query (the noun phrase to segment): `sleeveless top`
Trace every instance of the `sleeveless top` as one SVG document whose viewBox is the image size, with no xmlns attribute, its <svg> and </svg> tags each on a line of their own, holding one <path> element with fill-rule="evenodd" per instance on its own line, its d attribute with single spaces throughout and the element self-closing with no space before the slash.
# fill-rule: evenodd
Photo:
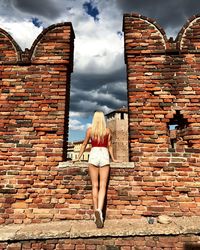
<svg viewBox="0 0 200 250">
<path fill-rule="evenodd" d="M 105 138 L 101 141 L 99 143 L 97 139 L 95 139 L 91 138 L 91 143 L 92 147 L 108 147 L 108 140 L 109 134 L 107 134 L 103 137 Z"/>
</svg>

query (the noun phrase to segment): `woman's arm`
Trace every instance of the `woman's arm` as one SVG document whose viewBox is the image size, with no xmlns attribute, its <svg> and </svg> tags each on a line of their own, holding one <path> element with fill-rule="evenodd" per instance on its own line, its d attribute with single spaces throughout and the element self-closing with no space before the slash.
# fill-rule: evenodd
<svg viewBox="0 0 200 250">
<path fill-rule="evenodd" d="M 91 129 L 89 127 L 86 132 L 85 138 L 81 146 L 80 151 L 78 157 L 79 158 L 73 161 L 73 162 L 80 161 L 81 158 L 85 150 L 87 145 L 90 138 L 90 133 Z"/>
<path fill-rule="evenodd" d="M 113 153 L 112 140 L 112 133 L 110 129 L 109 129 L 108 144 L 108 150 L 111 158 L 113 162 L 118 162 L 118 160 L 116 160 Z"/>
</svg>

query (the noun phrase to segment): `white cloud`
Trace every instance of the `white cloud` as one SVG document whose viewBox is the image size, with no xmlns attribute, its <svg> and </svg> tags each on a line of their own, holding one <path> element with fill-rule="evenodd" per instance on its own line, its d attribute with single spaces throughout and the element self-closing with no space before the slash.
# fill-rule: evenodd
<svg viewBox="0 0 200 250">
<path fill-rule="evenodd" d="M 106 74 L 120 68 L 124 62 L 123 55 L 123 38 L 120 38 L 117 34 L 118 31 L 121 31 L 122 27 L 122 14 L 117 8 L 114 0 L 106 1 L 93 1 L 95 6 L 99 9 L 99 21 L 94 21 L 93 17 L 87 15 L 80 2 L 84 3 L 86 1 L 74 1 L 69 3 L 68 7 L 71 7 L 73 3 L 73 8 L 68 9 L 66 14 L 57 20 L 63 21 L 63 17 L 67 16 L 73 25 L 76 37 L 75 42 L 75 59 L 74 72 L 83 72 L 87 73 L 89 72 Z"/>
<path fill-rule="evenodd" d="M 70 119 L 69 122 L 69 129 L 73 130 L 77 130 L 82 131 L 85 129 L 85 125 L 83 125 L 80 121 L 72 119 Z"/>
<path fill-rule="evenodd" d="M 80 112 L 73 112 L 71 111 L 70 110 L 69 115 L 70 118 L 75 117 L 79 117 L 83 114 Z"/>
<path fill-rule="evenodd" d="M 39 34 L 41 33 L 43 28 L 41 27 L 36 27 L 32 22 L 28 20 L 18 21 L 6 21 L 4 18 L 0 18 L 0 27 L 2 28 L 10 34 L 24 51 L 25 48 L 29 48 L 33 45 L 32 44 Z"/>
</svg>

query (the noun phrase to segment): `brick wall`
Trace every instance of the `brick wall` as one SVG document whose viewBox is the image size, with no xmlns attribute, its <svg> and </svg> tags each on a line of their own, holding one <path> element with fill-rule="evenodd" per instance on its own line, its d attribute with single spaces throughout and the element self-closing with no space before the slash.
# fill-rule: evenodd
<svg viewBox="0 0 200 250">
<path fill-rule="evenodd" d="M 200 211 L 199 178 L 200 155 L 199 130 L 199 75 L 198 70 L 199 66 L 198 32 L 199 18 L 194 16 L 181 31 L 176 41 L 168 41 L 163 30 L 150 19 L 133 14 L 124 16 L 125 47 L 125 56 L 127 67 L 129 110 L 129 129 L 130 163 L 114 164 L 111 169 L 110 180 L 108 188 L 106 218 L 128 218 L 164 214 L 175 216 L 185 216 L 199 215 Z M 1 60 L 0 69 L 0 110 L 1 114 L 0 125 L 0 223 L 32 223 L 66 219 L 92 219 L 92 212 L 91 185 L 87 167 L 79 165 L 75 166 L 69 163 L 65 163 L 65 167 L 59 169 L 58 165 L 65 157 L 65 144 L 62 137 L 67 137 L 68 112 L 70 77 L 73 63 L 73 42 L 74 34 L 70 24 L 65 23 L 52 26 L 43 31 L 30 50 L 22 51 L 16 43 L 5 31 L 1 30 L 0 55 Z M 176 147 L 172 147 L 170 136 L 169 125 L 179 125 Z M 131 162 L 135 162 L 134 168 Z"/>
<path fill-rule="evenodd" d="M 53 187 L 51 183 L 52 177 L 57 173 L 52 170 L 61 161 L 65 158 L 66 144 L 63 139 L 67 137 L 69 102 L 70 77 L 73 67 L 73 45 L 74 35 L 71 23 L 60 23 L 62 24 L 53 25 L 44 30 L 38 37 L 33 44 L 30 50 L 26 49 L 24 53 L 10 35 L 5 31 L 0 28 L 0 139 L 0 223 L 11 223 L 32 216 L 33 209 L 45 207 L 39 196 L 41 193 L 44 198 L 47 193 L 52 192 Z M 33 200 L 37 196 L 37 202 Z M 25 209 L 27 213 L 25 216 Z"/>
<path fill-rule="evenodd" d="M 168 40 L 163 29 L 152 19 L 134 13 L 124 15 L 124 23 L 123 23 L 125 50 L 125 60 L 127 67 L 128 91 L 129 127 L 129 153 L 130 161 L 134 161 L 136 165 L 134 180 L 136 181 L 135 190 L 140 191 L 136 195 L 140 197 L 140 207 L 146 215 L 150 214 L 165 213 L 178 216 L 184 213 L 190 215 L 194 213 L 199 215 L 200 207 L 200 198 L 199 194 L 200 184 L 199 178 L 200 154 L 200 114 L 199 110 L 200 92 L 200 52 L 200 41 L 199 37 L 200 25 L 200 16 L 193 16 L 182 29 L 179 33 L 175 41 L 171 38 Z M 171 125 L 178 125 L 177 139 L 175 148 L 171 145 L 170 130 Z"/>
<path fill-rule="evenodd" d="M 191 216 L 200 215 L 199 202 L 200 204 L 200 198 L 198 190 L 199 186 L 198 177 L 194 182 L 195 177 L 188 177 L 184 167 L 179 167 L 179 162 L 174 162 L 178 168 L 183 169 L 178 172 L 172 167 L 168 170 L 161 170 L 161 167 L 157 167 L 153 175 L 150 175 L 147 168 L 138 166 L 133 167 L 130 162 L 126 164 L 120 163 L 111 165 L 111 168 L 106 201 L 106 207 L 105 211 L 106 219 L 128 219 L 139 218 L 142 216 L 157 216 L 162 214 L 166 214 L 173 217 L 176 216 Z M 57 177 L 60 181 L 59 188 L 54 198 L 57 204 L 56 207 L 59 208 L 55 217 L 58 219 L 91 219 L 93 213 L 91 191 L 91 184 L 86 163 L 78 166 L 74 166 L 66 163 L 64 169 L 63 167 L 59 169 Z M 148 168 L 152 171 L 152 167 Z"/>
<path fill-rule="evenodd" d="M 50 250 L 56 249 L 61 250 L 86 250 L 84 249 L 93 250 L 129 250 L 133 249 L 138 250 L 152 250 L 150 249 L 159 250 L 161 249 L 166 250 L 175 250 L 173 249 L 182 250 L 199 249 L 200 245 L 199 244 L 200 236 L 190 234 L 186 235 L 172 236 L 146 236 L 124 237 L 97 237 L 86 239 L 81 238 L 77 239 L 60 239 L 34 240 L 15 242 L 4 242 L 0 243 L 0 250 L 25 250 L 30 249 L 37 250 L 41 249 Z"/>
</svg>

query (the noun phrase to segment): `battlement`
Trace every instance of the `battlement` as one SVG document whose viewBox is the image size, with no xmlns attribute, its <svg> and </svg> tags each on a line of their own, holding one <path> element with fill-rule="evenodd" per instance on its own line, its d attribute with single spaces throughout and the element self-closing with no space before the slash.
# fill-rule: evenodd
<svg viewBox="0 0 200 250">
<path fill-rule="evenodd" d="M 200 216 L 199 180 L 200 152 L 200 126 L 199 99 L 200 95 L 199 80 L 200 55 L 198 30 L 200 30 L 199 16 L 193 17 L 181 30 L 175 41 L 167 38 L 164 31 L 155 21 L 137 14 L 124 14 L 125 61 L 127 66 L 127 72 L 129 151 L 129 162 L 124 163 L 112 164 L 110 174 L 105 212 L 106 219 L 139 219 L 150 216 L 156 217 L 161 214 L 166 214 L 172 217 L 193 216 Z M 0 136 L 0 206 L 0 224 L 24 224 L 39 223 L 62 220 L 91 220 L 93 212 L 91 194 L 91 183 L 86 164 L 64 162 L 66 155 L 68 124 L 70 77 L 73 67 L 73 47 L 74 33 L 70 23 L 63 23 L 48 27 L 36 40 L 30 50 L 22 51 L 13 39 L 6 31 L 0 30 L 1 39 L 0 44 L 0 79 L 1 83 L 0 96 L 1 127 Z M 173 125 L 177 132 L 171 133 Z"/>
</svg>

